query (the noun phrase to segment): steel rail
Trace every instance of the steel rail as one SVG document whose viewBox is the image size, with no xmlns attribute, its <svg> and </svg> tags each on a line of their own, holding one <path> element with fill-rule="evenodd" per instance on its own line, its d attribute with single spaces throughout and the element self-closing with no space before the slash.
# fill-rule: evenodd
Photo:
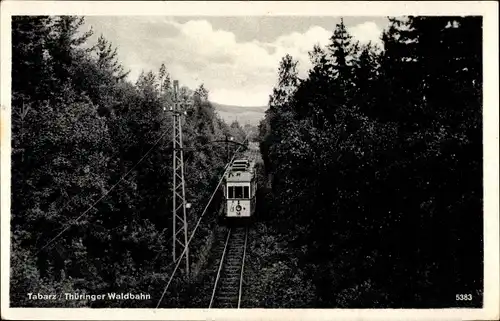
<svg viewBox="0 0 500 321">
<path fill-rule="evenodd" d="M 219 188 L 219 187 L 223 180 L 227 172 L 230 168 L 230 166 L 240 148 L 240 147 L 234 152 L 233 156 L 230 161 L 226 165 L 226 166 L 217 186 L 209 200 L 197 223 L 188 241 L 184 250 L 180 255 L 181 259 L 185 254 L 187 249 L 197 229 L 211 202 Z M 180 264 L 181 260 L 179 259 L 177 264 L 172 274 L 171 275 L 169 280 L 157 304 L 156 309 L 158 309 L 167 291 Z M 247 136 L 244 141 L 248 140 L 248 134 Z"/>
<path fill-rule="evenodd" d="M 224 259 L 227 251 L 227 247 L 229 243 L 231 233 L 231 229 L 229 229 L 227 238 L 225 244 L 223 252 L 219 266 L 212 294 L 211 299 L 209 306 L 209 308 L 211 308 L 213 304 L 217 287 L 221 272 L 224 265 Z"/>
<path fill-rule="evenodd" d="M 244 250 L 242 260 L 242 264 L 240 277 L 239 294 L 238 300 L 238 304 L 237 308 L 240 309 L 242 292 L 243 281 L 243 277 L 245 260 L 247 244 L 248 233 L 248 229 L 247 227 L 245 234 Z"/>
</svg>

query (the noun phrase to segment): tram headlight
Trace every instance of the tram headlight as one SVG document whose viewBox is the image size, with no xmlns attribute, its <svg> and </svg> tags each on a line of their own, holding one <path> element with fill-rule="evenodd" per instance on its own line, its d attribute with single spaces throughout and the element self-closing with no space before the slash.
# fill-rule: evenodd
<svg viewBox="0 0 500 321">
<path fill-rule="evenodd" d="M 239 211 L 237 212 L 241 211 L 242 208 L 241 205 L 237 205 L 236 207 L 236 211 Z"/>
</svg>

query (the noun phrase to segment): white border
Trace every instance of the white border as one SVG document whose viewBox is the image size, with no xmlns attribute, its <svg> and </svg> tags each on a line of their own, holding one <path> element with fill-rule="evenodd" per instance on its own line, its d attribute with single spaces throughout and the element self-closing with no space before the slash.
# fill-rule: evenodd
<svg viewBox="0 0 500 321">
<path fill-rule="evenodd" d="M 253 320 L 257 319 L 276 320 L 332 320 L 354 319 L 359 320 L 499 320 L 499 218 L 498 191 L 499 182 L 498 85 L 498 3 L 482 1 L 398 2 L 282 2 L 213 2 L 204 1 L 162 2 L 82 1 L 78 2 L 34 1 L 2 1 L 1 6 L 1 114 L 0 122 L 1 154 L 1 255 L 1 308 L 2 318 L 13 319 L 50 320 L 64 319 L 71 320 L 84 319 L 88 320 L 109 319 L 134 320 L 237 320 Z M 484 102 L 483 124 L 484 142 L 484 194 L 485 288 L 483 309 L 458 309 L 420 310 L 402 309 L 398 310 L 368 309 L 323 310 L 317 309 L 277 310 L 251 309 L 229 310 L 187 309 L 158 310 L 150 309 L 79 309 L 9 308 L 10 200 L 10 129 L 11 15 L 57 15 L 64 14 L 87 15 L 142 15 L 225 16 L 271 15 L 292 16 L 383 16 L 418 15 L 482 15 L 484 34 L 483 42 Z"/>
</svg>

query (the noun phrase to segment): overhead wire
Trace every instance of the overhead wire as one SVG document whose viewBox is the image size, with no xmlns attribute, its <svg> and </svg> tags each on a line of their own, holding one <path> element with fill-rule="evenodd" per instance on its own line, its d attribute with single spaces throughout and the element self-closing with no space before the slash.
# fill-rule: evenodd
<svg viewBox="0 0 500 321">
<path fill-rule="evenodd" d="M 120 151 L 115 152 L 115 153 L 108 157 L 108 159 L 112 159 L 118 155 L 119 153 L 120 155 Z M 63 207 L 71 203 L 76 196 L 72 196 L 69 201 L 65 202 L 65 204 Z M 150 134 L 154 129 L 150 129 L 145 135 L 146 136 Z M 130 144 L 125 147 L 126 149 L 131 147 L 135 145 L 134 144 Z M 52 230 L 52 231 L 56 230 L 60 230 L 64 228 L 63 227 L 59 227 Z M 49 207 L 53 205 L 58 201 L 56 200 L 49 205 Z M 164 121 L 165 119 L 166 118 L 161 118 L 160 121 Z"/>
<path fill-rule="evenodd" d="M 75 219 L 68 223 L 66 227 L 36 252 L 36 255 L 43 250 L 61 236 L 65 232 L 72 227 L 74 223 L 76 223 L 90 211 L 96 205 L 102 200 L 124 179 L 142 162 L 157 145 L 169 130 L 170 129 L 166 129 L 159 138 L 155 142 L 151 148 L 145 153 L 133 167 L 129 169 L 126 174 L 125 174 L 108 190 L 98 199 L 86 210 L 79 216 Z"/>
<path fill-rule="evenodd" d="M 224 177 L 234 159 L 235 159 L 236 155 L 242 146 L 239 146 L 234 153 L 232 157 L 225 167 L 224 166 L 224 171 L 217 185 L 208 202 L 199 218 L 197 223 L 183 251 L 180 256 L 175 268 L 171 275 L 169 280 L 156 306 L 156 310 L 161 303 L 166 293 L 181 262 L 180 258 L 184 256 L 193 237 L 201 221 L 221 184 Z M 248 134 L 243 142 L 244 144 L 248 139 L 249 135 Z"/>
</svg>

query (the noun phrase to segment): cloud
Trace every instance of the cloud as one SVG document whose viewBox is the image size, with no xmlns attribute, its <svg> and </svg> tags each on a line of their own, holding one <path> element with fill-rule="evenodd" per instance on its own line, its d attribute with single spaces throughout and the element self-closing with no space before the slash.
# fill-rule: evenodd
<svg viewBox="0 0 500 321">
<path fill-rule="evenodd" d="M 100 23 L 106 37 L 119 47 L 120 60 L 126 67 L 131 69 L 130 79 L 135 81 L 142 69 L 157 71 L 162 63 L 165 63 L 170 74 L 182 84 L 194 88 L 203 82 L 210 92 L 210 99 L 223 104 L 250 106 L 266 105 L 276 80 L 279 63 L 282 57 L 288 53 L 299 62 L 299 69 L 301 76 L 305 75 L 310 66 L 308 53 L 315 44 L 326 45 L 332 33 L 320 26 L 312 26 L 304 32 L 294 32 L 280 36 L 270 42 L 263 42 L 256 39 L 252 41 L 238 41 L 235 33 L 225 30 L 214 29 L 209 21 L 202 19 L 180 23 L 166 17 L 131 18 L 125 21 L 123 17 L 110 17 L 105 20 L 92 19 L 91 24 L 98 30 Z M 381 30 L 374 22 L 365 22 L 349 28 L 354 37 L 362 42 L 375 41 L 380 37 Z"/>
<path fill-rule="evenodd" d="M 381 46 L 382 44 L 381 38 L 382 30 L 378 25 L 373 22 L 369 21 L 354 26 L 349 28 L 348 29 L 352 36 L 361 43 L 365 44 L 371 41 L 373 45 L 374 44 Z"/>
</svg>

